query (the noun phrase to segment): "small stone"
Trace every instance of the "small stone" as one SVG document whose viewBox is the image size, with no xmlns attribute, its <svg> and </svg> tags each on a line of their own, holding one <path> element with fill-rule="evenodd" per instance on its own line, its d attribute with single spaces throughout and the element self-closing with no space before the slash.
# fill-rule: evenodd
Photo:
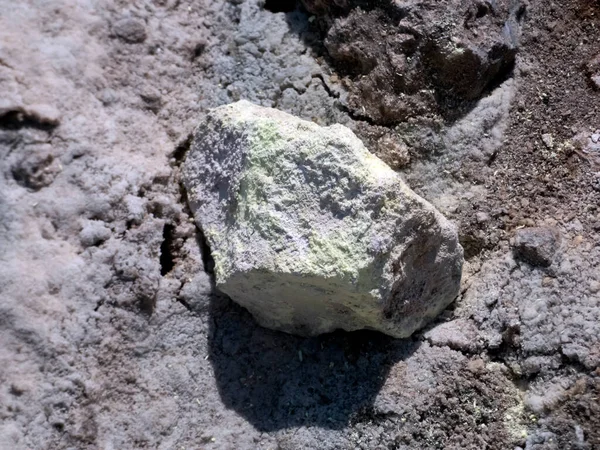
<svg viewBox="0 0 600 450">
<path fill-rule="evenodd" d="M 20 381 L 18 381 L 11 384 L 9 390 L 10 394 L 18 397 L 23 395 L 26 392 L 30 390 L 30 388 L 27 384 Z"/>
<path fill-rule="evenodd" d="M 146 211 L 145 209 L 146 201 L 145 199 L 137 196 L 131 195 L 126 195 L 123 202 L 126 208 L 127 213 L 127 220 L 133 224 L 140 225 L 145 215 Z"/>
<path fill-rule="evenodd" d="M 129 43 L 139 43 L 144 42 L 147 36 L 144 22 L 135 18 L 124 18 L 117 21 L 113 26 L 113 30 L 116 35 L 123 40 Z"/>
<path fill-rule="evenodd" d="M 490 220 L 490 216 L 487 213 L 483 212 L 480 212 L 476 213 L 476 221 L 481 224 L 484 223 L 488 222 Z"/>
<path fill-rule="evenodd" d="M 542 280 L 542 286 L 545 287 L 549 287 L 553 285 L 554 281 L 552 277 L 544 277 Z"/>
<path fill-rule="evenodd" d="M 557 228 L 549 227 L 533 227 L 517 230 L 512 243 L 515 257 L 524 261 L 534 266 L 546 267 L 550 266 L 555 255 L 560 245 L 560 233 Z"/>
<path fill-rule="evenodd" d="M 526 227 L 533 227 L 535 226 L 535 222 L 533 219 L 529 218 L 524 218 L 519 221 L 519 223 L 522 225 Z"/>
<path fill-rule="evenodd" d="M 548 133 L 544 134 L 541 137 L 544 144 L 548 149 L 553 149 L 554 145 L 554 139 L 552 135 Z"/>
<path fill-rule="evenodd" d="M 482 343 L 478 340 L 478 331 L 474 323 L 465 319 L 457 319 L 452 321 L 443 323 L 428 331 L 424 336 L 432 345 L 439 346 L 447 346 L 455 350 L 474 353 L 481 351 L 483 347 Z"/>
<path fill-rule="evenodd" d="M 558 225 L 558 221 L 554 218 L 548 217 L 543 220 L 543 225 L 546 226 L 551 227 L 555 227 Z"/>
<path fill-rule="evenodd" d="M 207 46 L 207 42 L 205 41 L 201 41 L 196 43 L 193 46 L 192 51 L 192 55 L 193 59 L 197 58 L 201 56 L 205 53 Z"/>
<path fill-rule="evenodd" d="M 410 163 L 410 155 L 407 146 L 398 139 L 388 135 L 386 135 L 379 140 L 377 144 L 378 150 L 378 156 L 393 169 L 396 170 L 400 169 L 406 166 Z"/>
<path fill-rule="evenodd" d="M 162 105 L 162 97 L 160 91 L 153 87 L 148 86 L 142 89 L 140 93 L 140 97 L 144 103 L 146 108 L 154 112 L 158 112 Z"/>
<path fill-rule="evenodd" d="M 476 358 L 478 359 L 471 360 L 467 365 L 467 369 L 472 373 L 477 374 L 482 373 L 485 369 L 485 362 L 480 358 Z"/>
<path fill-rule="evenodd" d="M 586 72 L 589 78 L 592 85 L 595 89 L 600 90 L 600 53 L 591 60 L 589 62 L 586 67 Z"/>
<path fill-rule="evenodd" d="M 244 100 L 212 110 L 197 127 L 182 172 L 192 212 L 207 241 L 213 257 L 216 287 L 249 310 L 262 326 L 296 334 L 315 335 L 341 329 L 350 331 L 367 328 L 398 337 L 407 337 L 442 312 L 459 292 L 463 257 L 456 230 L 438 211 L 408 188 L 398 174 L 367 150 L 359 139 L 347 128 L 341 125 L 322 127 L 274 109 L 259 107 Z"/>
<path fill-rule="evenodd" d="M 23 158 L 18 160 L 11 168 L 11 172 L 14 179 L 18 184 L 31 190 L 36 191 L 42 188 L 50 185 L 62 170 L 60 162 L 52 153 L 52 148 L 48 143 L 38 147 L 36 152 L 28 152 Z"/>
<path fill-rule="evenodd" d="M 58 125 L 60 123 L 61 115 L 57 108 L 47 104 L 35 104 L 26 106 L 24 109 L 26 115 L 30 117 L 34 120 L 42 124 L 54 126 Z"/>
<path fill-rule="evenodd" d="M 118 92 L 113 89 L 105 88 L 107 89 L 104 89 L 99 93 L 98 98 L 102 103 L 104 106 L 108 106 L 118 101 L 119 100 L 119 96 Z"/>
<path fill-rule="evenodd" d="M 3 116 L 9 113 L 16 112 L 22 112 L 23 110 L 22 101 L 20 96 L 13 96 L 13 98 L 0 98 L 0 116 Z M 3 95 L 7 95 L 5 92 Z"/>
<path fill-rule="evenodd" d="M 574 237 L 572 243 L 573 247 L 577 247 L 582 244 L 583 240 L 584 242 L 584 238 L 582 235 L 578 235 Z"/>
<path fill-rule="evenodd" d="M 109 228 L 107 228 L 104 222 L 99 220 L 87 220 L 83 226 L 82 230 L 79 235 L 81 244 L 85 247 L 95 246 L 105 241 L 110 238 L 111 232 Z"/>
</svg>

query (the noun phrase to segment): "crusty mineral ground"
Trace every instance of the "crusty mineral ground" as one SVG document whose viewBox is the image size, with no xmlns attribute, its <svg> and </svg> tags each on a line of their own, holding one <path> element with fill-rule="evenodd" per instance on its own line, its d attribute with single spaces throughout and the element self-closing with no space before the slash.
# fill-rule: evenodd
<svg viewBox="0 0 600 450">
<path fill-rule="evenodd" d="M 0 427 L 0 449 L 276 449 L 450 449 L 600 449 L 600 174 L 600 94 L 596 80 L 600 35 L 600 6 L 596 0 L 537 1 L 517 12 L 519 44 L 514 61 L 476 97 L 451 114 L 434 108 L 384 122 L 359 111 L 378 111 L 380 98 L 354 97 L 362 78 L 344 71 L 327 48 L 329 28 L 357 13 L 356 3 L 372 18 L 370 34 L 345 35 L 344 41 L 374 39 L 385 43 L 390 33 L 386 2 L 338 2 L 343 11 L 318 10 L 315 17 L 291 1 L 258 0 L 20 1 L 0 0 Z M 434 325 L 408 340 L 394 340 L 373 332 L 337 333 L 305 339 L 260 328 L 247 312 L 212 290 L 210 252 L 191 221 L 178 171 L 192 129 L 209 108 L 243 98 L 323 124 L 342 123 L 353 129 L 369 148 L 400 170 L 409 185 L 458 225 L 467 260 L 461 295 Z M 542 235 L 526 234 L 528 245 L 559 233 L 558 244 L 524 253 L 514 235 L 521 228 L 537 228 Z M 458 20 L 469 5 L 511 2 L 446 1 Z M 443 12 L 430 7 L 422 16 L 444 24 Z M 498 25 L 485 13 L 477 33 Z M 413 8 L 432 3 L 406 1 Z"/>
</svg>

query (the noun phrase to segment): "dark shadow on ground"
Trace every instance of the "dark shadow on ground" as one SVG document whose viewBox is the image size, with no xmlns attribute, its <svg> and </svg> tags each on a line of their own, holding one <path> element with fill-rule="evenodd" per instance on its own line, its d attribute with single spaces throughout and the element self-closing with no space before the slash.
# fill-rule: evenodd
<svg viewBox="0 0 600 450">
<path fill-rule="evenodd" d="M 312 338 L 302 338 L 261 328 L 246 310 L 225 297 L 215 297 L 211 302 L 211 322 L 209 338 L 209 353 L 221 398 L 226 406 L 235 410 L 261 431 L 273 431 L 296 426 L 316 426 L 332 429 L 340 429 L 346 426 L 353 417 L 372 404 L 384 382 L 392 364 L 410 356 L 421 344 L 411 340 L 396 340 L 376 332 L 337 332 Z"/>
</svg>

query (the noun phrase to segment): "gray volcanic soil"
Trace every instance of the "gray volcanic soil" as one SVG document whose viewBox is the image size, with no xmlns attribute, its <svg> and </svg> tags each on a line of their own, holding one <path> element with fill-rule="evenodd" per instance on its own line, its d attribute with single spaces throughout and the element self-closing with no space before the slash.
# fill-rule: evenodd
<svg viewBox="0 0 600 450">
<path fill-rule="evenodd" d="M 389 69 L 374 65 L 366 75 L 346 72 L 326 36 L 332 26 L 344 42 L 386 39 L 377 27 L 388 20 L 376 2 L 363 2 L 373 21 L 369 39 L 359 27 L 343 28 L 359 11 L 318 10 L 319 18 L 287 1 L 181 1 L 177 0 L 48 2 L 0 0 L 0 449 L 386 448 L 600 449 L 600 181 L 594 131 L 600 127 L 600 95 L 590 75 L 590 63 L 600 50 L 600 8 L 594 0 L 533 2 L 518 14 L 520 41 L 516 62 L 475 92 L 463 92 L 457 103 L 430 96 L 410 120 L 412 102 L 386 119 L 374 102 L 405 93 L 402 89 L 370 98 L 368 84 L 385 82 Z M 467 259 L 460 298 L 428 329 L 402 341 L 371 332 L 337 333 L 306 339 L 263 329 L 241 308 L 212 290 L 210 253 L 190 219 L 179 170 L 191 130 L 208 108 L 243 98 L 325 124 L 342 123 L 354 129 L 370 148 L 402 172 L 409 184 L 458 225 Z M 561 235 L 549 267 L 534 266 L 511 244 L 521 228 L 536 226 L 551 227 Z M 465 2 L 457 0 L 447 7 L 459 18 Z M 444 81 L 431 74 L 426 89 Z M 429 8 L 431 21 L 444 12 Z"/>
</svg>

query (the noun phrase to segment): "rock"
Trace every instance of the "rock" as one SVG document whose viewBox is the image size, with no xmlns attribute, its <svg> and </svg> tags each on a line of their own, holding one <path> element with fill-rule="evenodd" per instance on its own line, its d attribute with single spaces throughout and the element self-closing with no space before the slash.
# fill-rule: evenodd
<svg viewBox="0 0 600 450">
<path fill-rule="evenodd" d="M 513 242 L 513 248 L 515 257 L 529 263 L 534 266 L 547 267 L 551 265 L 554 256 L 560 245 L 560 234 L 559 230 L 553 227 L 534 227 L 520 229 L 516 231 Z"/>
<path fill-rule="evenodd" d="M 14 180 L 20 185 L 33 191 L 37 191 L 51 184 L 59 173 L 63 170 L 59 161 L 52 153 L 52 147 L 48 144 L 43 144 L 35 148 L 35 152 L 28 153 L 18 160 L 11 168 L 11 173 Z"/>
<path fill-rule="evenodd" d="M 16 112 L 19 112 L 23 110 L 22 102 L 19 100 L 4 98 L 0 99 L 0 117 L 6 116 L 8 114 Z"/>
<path fill-rule="evenodd" d="M 24 106 L 10 100 L 0 100 L 0 117 L 12 117 L 12 119 L 15 123 L 22 124 L 27 121 L 30 121 L 39 125 L 44 126 L 55 127 L 59 125 L 61 120 L 61 113 L 54 107 L 47 104 L 35 104 Z"/>
<path fill-rule="evenodd" d="M 145 26 L 145 25 L 141 20 L 133 18 L 124 18 L 117 21 L 113 26 L 113 30 L 116 35 L 123 40 L 129 43 L 139 43 L 144 42 L 147 36 Z"/>
<path fill-rule="evenodd" d="M 480 357 L 468 362 L 467 366 L 467 370 L 470 372 L 474 374 L 480 374 L 484 372 L 485 370 L 485 363 Z"/>
<path fill-rule="evenodd" d="M 586 71 L 592 85 L 596 90 L 600 90 L 600 53 L 591 60 L 589 62 L 586 67 Z"/>
<path fill-rule="evenodd" d="M 551 277 L 545 277 L 542 279 L 542 283 L 541 283 L 543 287 L 551 287 L 554 283 L 554 279 Z"/>
<path fill-rule="evenodd" d="M 335 68 L 344 78 L 344 83 L 349 89 L 348 107 L 355 115 L 380 125 L 393 125 L 413 117 L 434 113 L 455 117 L 461 110 L 458 105 L 468 108 L 469 102 L 479 98 L 491 87 L 499 83 L 514 68 L 524 4 L 519 1 L 500 0 L 491 2 L 453 0 L 449 2 L 417 1 L 376 2 L 368 9 L 358 2 L 335 0 L 302 0 L 309 11 L 322 16 L 327 29 L 324 45 Z"/>
<path fill-rule="evenodd" d="M 111 234 L 110 229 L 106 227 L 105 223 L 103 221 L 95 220 L 86 220 L 79 235 L 81 243 L 84 247 L 88 247 L 98 245 L 103 242 L 110 238 Z"/>
<path fill-rule="evenodd" d="M 410 162 L 410 154 L 407 145 L 388 135 L 384 135 L 377 143 L 378 150 L 378 154 L 383 161 L 393 169 L 397 170 L 407 166 Z"/>
<path fill-rule="evenodd" d="M 148 86 L 140 92 L 140 97 L 144 103 L 145 107 L 150 110 L 154 112 L 158 112 L 162 105 L 162 95 L 158 89 Z"/>
<path fill-rule="evenodd" d="M 597 171 L 600 170 L 600 130 L 595 130 L 594 132 L 584 131 L 577 134 L 572 140 L 574 145 L 573 149 L 578 156 L 589 162 L 593 169 Z"/>
<path fill-rule="evenodd" d="M 44 125 L 56 126 L 60 123 L 61 115 L 57 108 L 51 105 L 45 104 L 34 104 L 27 106 L 24 110 L 26 115 L 32 120 Z"/>
<path fill-rule="evenodd" d="M 476 221 L 481 224 L 484 223 L 486 223 L 490 221 L 490 215 L 485 212 L 477 212 L 475 218 L 476 216 Z"/>
<path fill-rule="evenodd" d="M 475 353 L 480 351 L 484 348 L 478 337 L 478 330 L 474 323 L 465 319 L 457 319 L 452 321 L 443 323 L 428 331 L 424 336 L 432 345 L 439 346 L 447 346 L 455 350 L 466 352 Z"/>
<path fill-rule="evenodd" d="M 554 146 L 554 139 L 552 135 L 548 133 L 546 133 L 541 135 L 542 142 L 543 142 L 547 149 L 552 150 Z"/>
<path fill-rule="evenodd" d="M 373 329 L 398 337 L 406 337 L 438 315 L 458 294 L 463 258 L 455 228 L 429 204 L 410 190 L 395 172 L 368 151 L 350 130 L 340 124 L 324 128 L 279 111 L 241 101 L 214 109 L 197 127 L 183 171 L 189 202 L 197 224 L 204 234 L 214 257 L 216 286 L 252 313 L 260 324 L 266 327 L 302 335 L 314 335 L 335 330 Z"/>
</svg>

